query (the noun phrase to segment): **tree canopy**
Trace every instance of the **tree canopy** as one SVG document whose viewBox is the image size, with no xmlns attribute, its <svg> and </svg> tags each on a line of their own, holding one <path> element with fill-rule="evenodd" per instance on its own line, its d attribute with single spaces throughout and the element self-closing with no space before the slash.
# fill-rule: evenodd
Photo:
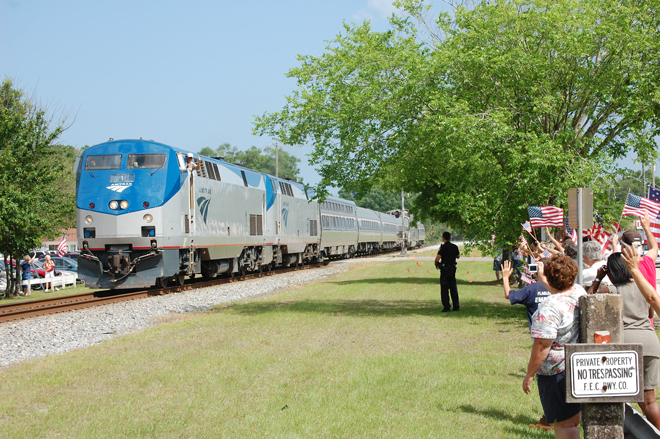
<svg viewBox="0 0 660 439">
<path fill-rule="evenodd" d="M 345 199 L 355 201 L 358 206 L 374 210 L 380 212 L 388 212 L 386 211 L 401 209 L 401 196 L 400 192 L 389 192 L 377 186 L 373 186 L 368 193 L 362 195 L 356 192 L 352 192 L 343 188 L 339 190 L 338 196 Z"/>
<path fill-rule="evenodd" d="M 209 157 L 221 157 L 228 162 L 273 175 L 276 175 L 276 149 L 273 147 L 267 147 L 263 149 L 253 146 L 247 150 L 240 150 L 228 143 L 224 143 L 214 150 L 208 147 L 203 148 L 199 153 Z M 302 178 L 299 175 L 300 171 L 298 167 L 299 159 L 280 148 L 278 153 L 279 177 L 298 182 L 302 182 Z"/>
<path fill-rule="evenodd" d="M 658 64 L 660 19 L 658 0 L 642 2 L 606 0 L 498 0 L 479 2 L 472 7 L 456 6 L 452 12 L 429 17 L 430 6 L 423 1 L 403 0 L 397 4 L 408 13 L 404 17 L 391 17 L 391 31 L 374 32 L 368 23 L 346 26 L 321 56 L 299 56 L 300 65 L 287 73 L 298 85 L 282 110 L 256 117 L 254 132 L 288 144 L 314 144 L 310 162 L 318 165 L 322 179 L 316 193 L 324 197 L 327 186 L 340 186 L 363 193 L 374 184 L 418 194 L 410 210 L 420 219 L 430 219 L 461 229 L 466 236 L 487 243 L 495 233 L 500 244 L 515 242 L 527 217 L 527 205 L 565 204 L 569 187 L 592 187 L 595 192 L 595 208 L 617 219 L 623 204 L 608 205 L 607 192 L 613 160 L 633 151 L 645 162 L 656 157 L 654 137 L 659 134 L 660 97 Z"/>
<path fill-rule="evenodd" d="M 11 80 L 6 79 L 0 89 L 0 252 L 7 256 L 20 257 L 33 248 L 40 246 L 42 237 L 54 237 L 75 224 L 75 186 L 71 160 L 72 148 L 53 143 L 64 129 L 64 122 L 54 123 L 45 111 L 25 96 L 24 92 L 14 86 Z"/>
</svg>

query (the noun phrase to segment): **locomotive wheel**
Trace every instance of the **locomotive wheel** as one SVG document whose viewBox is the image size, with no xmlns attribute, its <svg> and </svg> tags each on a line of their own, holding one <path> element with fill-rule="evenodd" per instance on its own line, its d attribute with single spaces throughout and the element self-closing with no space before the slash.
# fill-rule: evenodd
<svg viewBox="0 0 660 439">
<path fill-rule="evenodd" d="M 185 283 L 185 274 L 184 274 L 181 273 L 174 276 L 174 280 L 177 286 L 183 286 Z"/>
</svg>

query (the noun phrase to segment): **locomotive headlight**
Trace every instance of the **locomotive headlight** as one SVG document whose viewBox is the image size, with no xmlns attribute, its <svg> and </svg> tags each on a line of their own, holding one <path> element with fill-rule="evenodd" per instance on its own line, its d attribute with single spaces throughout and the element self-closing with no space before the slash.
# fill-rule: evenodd
<svg viewBox="0 0 660 439">
<path fill-rule="evenodd" d="M 128 205 L 129 205 L 128 201 L 124 200 L 122 200 L 119 205 L 122 210 L 127 209 Z"/>
<path fill-rule="evenodd" d="M 116 201 L 114 200 L 109 203 L 109 205 L 110 209 L 115 210 L 118 208 L 119 203 Z"/>
<path fill-rule="evenodd" d="M 92 223 L 93 221 L 93 219 L 91 215 L 87 215 L 85 218 L 85 223 L 88 224 Z"/>
<path fill-rule="evenodd" d="M 143 216 L 143 220 L 147 223 L 148 223 L 152 222 L 153 218 L 151 214 L 146 214 Z"/>
</svg>

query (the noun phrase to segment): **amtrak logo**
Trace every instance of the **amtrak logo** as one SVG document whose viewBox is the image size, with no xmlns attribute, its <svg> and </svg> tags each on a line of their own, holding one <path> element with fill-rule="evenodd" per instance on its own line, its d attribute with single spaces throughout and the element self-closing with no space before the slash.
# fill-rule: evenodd
<svg viewBox="0 0 660 439">
<path fill-rule="evenodd" d="M 132 184 L 128 183 L 130 184 L 114 184 L 110 186 L 106 187 L 106 188 L 118 193 L 121 193 L 126 189 L 132 185 Z"/>
<path fill-rule="evenodd" d="M 203 219 L 206 225 L 208 212 L 210 201 L 211 200 L 205 197 L 200 197 L 197 199 L 197 203 L 199 207 L 200 213 Z"/>
<path fill-rule="evenodd" d="M 283 208 L 282 211 L 282 217 L 285 227 L 287 226 L 288 219 L 288 215 L 289 211 L 287 208 Z"/>
</svg>

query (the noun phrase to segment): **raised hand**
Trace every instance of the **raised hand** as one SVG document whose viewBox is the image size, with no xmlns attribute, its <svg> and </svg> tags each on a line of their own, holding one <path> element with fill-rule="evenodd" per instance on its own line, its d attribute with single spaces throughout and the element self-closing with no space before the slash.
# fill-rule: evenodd
<svg viewBox="0 0 660 439">
<path fill-rule="evenodd" d="M 640 261 L 640 257 L 635 251 L 632 246 L 623 246 L 622 253 L 622 258 L 625 262 L 628 268 L 631 272 L 638 269 Z"/>
<path fill-rule="evenodd" d="M 508 279 L 511 275 L 513 271 L 513 269 L 510 261 L 509 260 L 505 260 L 502 265 L 502 273 L 503 279 Z"/>
</svg>

